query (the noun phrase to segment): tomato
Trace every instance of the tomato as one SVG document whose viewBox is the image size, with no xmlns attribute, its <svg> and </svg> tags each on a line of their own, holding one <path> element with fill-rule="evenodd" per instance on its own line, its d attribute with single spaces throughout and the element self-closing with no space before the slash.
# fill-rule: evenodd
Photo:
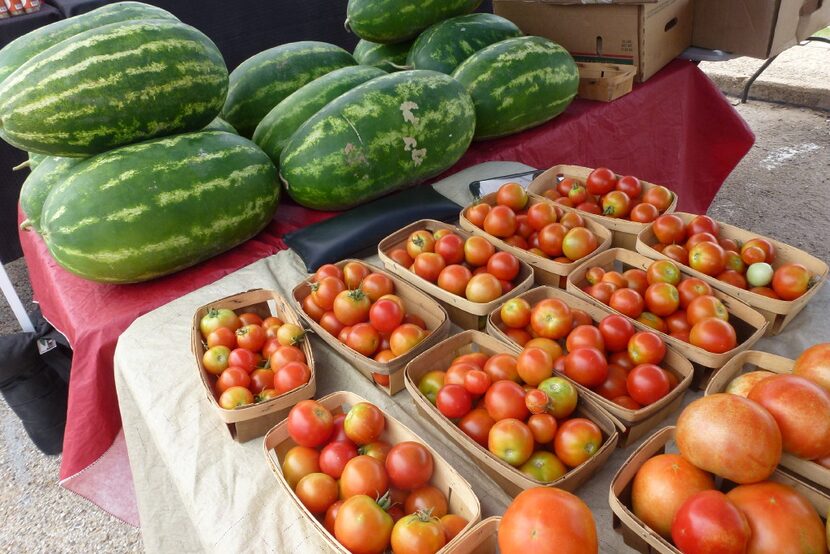
<svg viewBox="0 0 830 554">
<path fill-rule="evenodd" d="M 677 288 L 671 284 L 663 282 L 651 284 L 646 291 L 645 298 L 645 302 L 649 310 L 656 315 L 663 317 L 668 316 L 676 312 L 679 306 L 679 296 Z"/>
<path fill-rule="evenodd" d="M 486 448 L 490 429 L 496 421 L 489 415 L 486 409 L 480 408 L 475 408 L 469 412 L 459 421 L 458 425 L 461 430 L 479 444 Z"/>
<path fill-rule="evenodd" d="M 474 369 L 467 372 L 464 376 L 464 381 L 463 386 L 470 394 L 476 396 L 484 394 L 490 386 L 492 382 L 490 377 L 484 370 Z"/>
<path fill-rule="evenodd" d="M 627 350 L 629 357 L 635 365 L 644 364 L 659 364 L 665 356 L 666 349 L 665 345 L 658 335 L 648 331 L 635 333 L 629 341 Z"/>
<path fill-rule="evenodd" d="M 385 419 L 383 413 L 375 406 L 367 402 L 360 402 L 351 407 L 346 416 L 344 422 L 344 430 L 347 437 L 357 445 L 363 445 L 376 441 L 384 431 L 385 427 Z"/>
<path fill-rule="evenodd" d="M 321 471 L 335 479 L 340 479 L 344 468 L 348 461 L 358 456 L 357 448 L 350 442 L 337 441 L 328 443 L 320 452 L 319 459 L 320 472 Z"/>
<path fill-rule="evenodd" d="M 443 548 L 447 541 L 444 529 L 439 520 L 428 512 L 419 512 L 405 516 L 396 523 L 391 534 L 391 544 L 393 552 L 397 554 L 433 554 Z"/>
<path fill-rule="evenodd" d="M 433 470 L 433 458 L 428 449 L 418 442 L 405 441 L 399 443 L 392 447 L 387 456 L 385 466 L 392 486 L 405 490 L 419 488 L 427 484 L 432 476 Z"/>
<path fill-rule="evenodd" d="M 363 279 L 360 284 L 360 288 L 369 298 L 373 303 L 383 296 L 389 294 L 393 294 L 395 289 L 394 283 L 391 278 L 383 274 L 377 273 L 372 273 Z"/>
<path fill-rule="evenodd" d="M 390 344 L 390 349 L 396 357 L 402 355 L 413 349 L 426 338 L 427 334 L 425 330 L 411 323 L 404 323 L 394 330 L 391 335 L 389 340 Z"/>
<path fill-rule="evenodd" d="M 479 303 L 486 303 L 498 299 L 503 293 L 503 287 L 496 277 L 488 273 L 481 273 L 472 276 L 465 289 L 465 295 L 468 300 Z"/>
<path fill-rule="evenodd" d="M 606 281 L 602 281 L 585 289 L 585 292 L 599 301 L 607 305 L 610 304 L 611 297 L 617 289 L 614 284 Z"/>
<path fill-rule="evenodd" d="M 629 396 L 639 404 L 646 406 L 654 403 L 666 396 L 669 392 L 671 388 L 670 381 L 664 370 L 653 364 L 647 363 L 638 365 L 628 373 L 626 385 Z"/>
<path fill-rule="evenodd" d="M 243 368 L 250 373 L 257 367 L 261 360 L 261 358 L 259 354 L 243 348 L 236 348 L 230 352 L 227 358 L 229 366 L 235 366 Z"/>
<path fill-rule="evenodd" d="M 266 389 L 274 389 L 274 372 L 270 369 L 256 369 L 249 376 L 250 388 L 253 394 L 258 394 Z M 247 377 L 247 372 L 245 372 Z"/>
<path fill-rule="evenodd" d="M 627 287 L 632 289 L 643 295 L 649 284 L 646 272 L 640 269 L 630 269 L 623 272 L 623 277 L 626 279 Z"/>
<path fill-rule="evenodd" d="M 427 252 L 418 255 L 415 259 L 412 269 L 414 273 L 430 282 L 436 282 L 440 273 L 446 266 L 444 259 L 439 254 L 431 252 Z"/>
<path fill-rule="evenodd" d="M 372 327 L 381 333 L 391 333 L 403 323 L 404 313 L 400 306 L 391 300 L 387 299 L 377 301 L 371 305 L 369 312 L 369 321 Z"/>
<path fill-rule="evenodd" d="M 670 260 L 658 260 L 650 264 L 646 272 L 647 282 L 651 284 L 662 282 L 668 283 L 676 286 L 680 282 L 681 276 L 680 270 L 676 263 Z"/>
<path fill-rule="evenodd" d="M 582 203 L 588 200 L 589 194 L 585 186 L 578 182 L 574 182 L 574 183 L 569 191 L 567 196 L 570 201 L 574 206 Z"/>
<path fill-rule="evenodd" d="M 253 351 L 257 351 L 261 350 L 266 340 L 265 331 L 260 325 L 250 324 L 242 327 L 236 330 L 236 340 L 239 347 Z"/>
<path fill-rule="evenodd" d="M 589 314 L 583 310 L 575 308 L 571 310 L 573 322 L 573 328 L 581 326 L 593 326 L 593 320 Z"/>
<path fill-rule="evenodd" d="M 560 223 L 568 230 L 578 227 L 585 227 L 586 224 L 584 218 L 576 212 L 568 212 L 563 215 L 560 219 Z"/>
<path fill-rule="evenodd" d="M 604 348 L 611 352 L 621 352 L 626 350 L 629 340 L 636 332 L 632 323 L 624 317 L 617 315 L 608 315 L 601 320 L 597 326 L 597 328 L 602 337 Z"/>
<path fill-rule="evenodd" d="M 562 423 L 559 427 L 554 442 L 554 451 L 557 457 L 568 467 L 576 467 L 591 458 L 598 450 L 602 444 L 602 433 L 599 427 L 589 419 L 581 418 L 573 418 Z"/>
<path fill-rule="evenodd" d="M 314 447 L 327 443 L 334 430 L 333 417 L 329 410 L 314 400 L 302 400 L 290 410 L 287 419 L 287 430 L 292 439 L 301 446 Z"/>
<path fill-rule="evenodd" d="M 660 185 L 659 185 L 645 191 L 641 201 L 654 205 L 661 212 L 665 211 L 671 204 L 674 198 L 674 193 L 665 187 Z"/>
<path fill-rule="evenodd" d="M 234 331 L 239 328 L 242 324 L 237 315 L 232 310 L 225 308 L 211 308 L 200 320 L 200 330 L 203 338 L 207 338 L 212 332 L 219 328 L 224 327 Z"/>
<path fill-rule="evenodd" d="M 483 229 L 489 234 L 501 238 L 506 238 L 515 234 L 517 226 L 516 217 L 512 209 L 506 206 L 499 205 L 492 207 L 485 218 Z"/>
<path fill-rule="evenodd" d="M 608 363 L 618 365 L 624 369 L 628 372 L 636 365 L 630 358 L 627 349 L 613 354 L 608 358 Z"/>
<path fill-rule="evenodd" d="M 728 321 L 729 314 L 722 301 L 715 297 L 706 295 L 708 296 L 699 296 L 693 299 L 688 305 L 686 311 L 689 324 L 694 325 L 705 318 L 715 317 L 724 321 Z"/>
<path fill-rule="evenodd" d="M 613 399 L 612 402 L 622 407 L 627 409 L 636 411 L 642 408 L 642 406 L 628 396 L 624 395 Z"/>
<path fill-rule="evenodd" d="M 364 494 L 377 499 L 386 492 L 389 486 L 388 476 L 383 461 L 359 451 L 359 455 L 348 460 L 342 470 L 340 480 L 340 498 L 344 500 L 354 496 Z"/>
<path fill-rule="evenodd" d="M 226 327 L 219 327 L 207 335 L 207 343 L 208 349 L 212 348 L 216 346 L 221 346 L 227 348 L 229 350 L 237 347 L 235 332 Z"/>
<path fill-rule="evenodd" d="M 730 270 L 728 269 L 717 275 L 716 278 L 721 281 L 745 290 L 748 289 L 747 279 L 740 273 L 734 270 Z"/>
<path fill-rule="evenodd" d="M 309 381 L 311 374 L 310 369 L 305 363 L 299 362 L 290 362 L 275 372 L 274 379 L 274 387 L 279 394 L 283 393 L 297 388 L 305 384 Z"/>
<path fill-rule="evenodd" d="M 605 270 L 599 266 L 595 266 L 588 269 L 585 274 L 585 277 L 588 283 L 592 285 L 601 282 L 601 281 L 605 274 Z"/>
<path fill-rule="evenodd" d="M 779 462 L 782 449 L 781 433 L 772 415 L 759 404 L 736 395 L 720 393 L 702 397 L 689 404 L 681 413 L 677 421 L 676 442 L 681 455 L 695 466 L 740 484 L 762 481 L 770 476 Z"/>
<path fill-rule="evenodd" d="M 720 491 L 709 490 L 699 492 L 689 497 L 676 512 L 671 528 L 672 539 L 680 551 L 692 554 L 701 554 L 709 552 L 721 552 L 725 554 L 742 554 L 746 552 L 751 532 L 746 516 Z"/>
<path fill-rule="evenodd" d="M 693 465 L 678 454 L 659 454 L 646 460 L 639 469 L 632 482 L 631 491 L 631 504 L 635 515 L 639 518 L 651 529 L 664 538 L 670 538 L 672 521 L 677 511 L 687 499 L 700 492 L 714 489 L 715 484 L 711 475 Z"/>
<path fill-rule="evenodd" d="M 357 289 L 340 292 L 335 299 L 333 309 L 334 317 L 344 326 L 352 326 L 358 323 L 364 322 L 369 319 L 369 311 L 371 303 L 368 297 L 361 290 Z M 323 319 L 327 318 L 324 314 Z"/>
<path fill-rule="evenodd" d="M 772 264 L 775 260 L 776 252 L 774 245 L 766 239 L 760 238 L 755 238 L 745 242 L 741 247 L 741 251 L 740 252 L 743 258 L 744 252 L 748 249 L 756 247 L 761 249 L 764 253 L 764 259 L 760 260 L 760 261 Z"/>
<path fill-rule="evenodd" d="M 523 350 L 516 359 L 516 369 L 521 379 L 527 384 L 531 386 L 535 386 L 553 375 L 553 359 L 548 352 L 540 348 L 535 348 L 531 347 Z M 590 329 L 596 329 L 591 326 Z"/>
<path fill-rule="evenodd" d="M 347 338 L 346 343 L 348 347 L 365 356 L 372 357 L 378 350 L 380 342 L 380 336 L 377 330 L 371 324 L 365 323 L 359 323 L 353 326 Z"/>
<path fill-rule="evenodd" d="M 684 265 L 688 265 L 688 251 L 684 247 L 677 244 L 671 244 L 666 246 L 662 251 L 664 255 L 676 262 Z"/>
<path fill-rule="evenodd" d="M 414 260 L 408 253 L 406 249 L 402 248 L 397 248 L 392 250 L 388 253 L 388 257 L 398 264 L 406 268 L 410 267 L 414 261 Z"/>
<path fill-rule="evenodd" d="M 637 292 L 631 289 L 625 288 L 614 291 L 611 295 L 608 304 L 609 306 L 627 316 L 635 319 L 641 315 L 645 306 L 644 298 Z"/>
<path fill-rule="evenodd" d="M 615 290 L 627 287 L 627 281 L 625 277 L 620 273 L 612 270 L 612 271 L 605 272 L 600 282 L 609 282 L 615 286 Z"/>
<path fill-rule="evenodd" d="M 469 371 L 478 369 L 476 365 L 464 362 L 458 362 L 452 364 L 447 370 L 444 382 L 446 384 L 464 385 L 466 375 Z"/>
<path fill-rule="evenodd" d="M 320 471 L 319 460 L 319 452 L 312 448 L 300 446 L 296 446 L 287 451 L 283 459 L 282 466 L 283 474 L 292 491 L 303 476 Z"/>
<path fill-rule="evenodd" d="M 439 518 L 448 514 L 448 504 L 447 499 L 444 493 L 436 487 L 428 485 L 411 491 L 405 502 L 404 511 L 408 514 L 414 513 L 421 510 L 432 510 L 432 515 Z"/>
<path fill-rule="evenodd" d="M 251 378 L 245 370 L 239 367 L 230 366 L 221 373 L 216 381 L 215 388 L 216 392 L 221 395 L 226 390 L 232 387 L 243 387 L 248 388 L 251 383 Z M 261 389 L 252 391 L 253 393 L 257 393 L 261 391 Z"/>
<path fill-rule="evenodd" d="M 263 320 L 258 314 L 251 312 L 246 312 L 239 315 L 239 319 L 242 325 L 242 326 L 254 324 L 262 326 Z"/>
<path fill-rule="evenodd" d="M 561 197 L 554 200 L 555 203 L 564 206 L 570 207 L 574 207 L 574 203 L 571 201 L 569 197 L 565 196 L 566 197 Z"/>
<path fill-rule="evenodd" d="M 821 386 L 830 393 L 830 343 L 822 343 L 810 347 L 802 352 L 796 360 L 791 373 L 806 378 Z"/>
<path fill-rule="evenodd" d="M 588 229 L 583 227 L 576 227 L 568 231 L 565 235 L 562 242 L 562 252 L 569 260 L 577 260 L 586 256 L 595 251 L 598 246 L 598 241 L 596 235 Z"/>
<path fill-rule="evenodd" d="M 446 265 L 462 263 L 464 259 L 464 239 L 455 233 L 450 232 L 443 236 L 435 242 L 434 249 L 435 253 L 441 256 Z"/>
<path fill-rule="evenodd" d="M 414 325 L 419 328 L 425 331 L 427 331 L 426 324 L 422 318 L 416 314 L 409 313 L 404 316 L 404 323 L 408 323 Z"/>
<path fill-rule="evenodd" d="M 440 518 L 440 522 L 444 532 L 447 543 L 457 536 L 469 523 L 469 521 L 456 514 L 448 514 Z"/>
<path fill-rule="evenodd" d="M 771 413 L 781 432 L 784 451 L 804 459 L 821 458 L 830 455 L 830 394 L 819 385 L 803 377 L 795 375 L 776 375 L 758 382 L 750 391 L 747 398 L 758 403 Z"/>
<path fill-rule="evenodd" d="M 526 348 L 540 348 L 548 352 L 554 360 L 562 356 L 563 352 L 562 347 L 556 342 L 550 339 L 538 337 L 527 342 L 524 346 Z"/>
<path fill-rule="evenodd" d="M 392 447 L 389 443 L 382 441 L 376 441 L 361 446 L 357 449 L 359 454 L 368 456 L 377 460 L 384 464 L 388 455 L 388 454 Z"/>
<path fill-rule="evenodd" d="M 312 473 L 303 477 L 297 484 L 295 490 L 296 495 L 302 503 L 312 514 L 319 515 L 324 514 L 332 504 L 336 502 L 338 498 L 338 487 L 336 482 L 331 476 L 324 473 Z"/>
<path fill-rule="evenodd" d="M 549 413 L 545 412 L 539 413 L 532 413 L 527 422 L 527 424 L 533 435 L 535 443 L 549 445 L 555 437 L 558 426 L 556 419 Z M 546 393 L 535 389 L 528 392 L 528 399 L 532 393 L 539 392 L 545 395 L 544 404 L 546 411 L 550 403 Z"/>
<path fill-rule="evenodd" d="M 518 467 L 525 463 L 533 453 L 534 441 L 532 433 L 526 424 L 515 418 L 508 418 L 496 421 L 490 431 L 488 439 L 488 448 L 495 456 L 513 466 Z"/>
<path fill-rule="evenodd" d="M 655 330 L 662 332 L 666 332 L 667 327 L 665 323 L 662 318 L 648 311 L 644 311 L 636 320 L 641 323 Z"/>
<path fill-rule="evenodd" d="M 529 247 L 527 240 L 518 234 L 503 240 L 508 244 L 515 247 L 526 251 Z"/>
<path fill-rule="evenodd" d="M 233 352 L 226 346 L 218 345 L 209 348 L 203 355 L 202 360 L 202 364 L 207 372 L 215 375 L 219 375 L 230 366 L 230 356 Z M 254 353 L 250 353 L 252 358 Z"/>
<path fill-rule="evenodd" d="M 250 404 L 254 404 L 254 396 L 248 388 L 241 386 L 232 386 L 222 392 L 218 400 L 218 404 L 224 409 L 230 410 Z"/>
<path fill-rule="evenodd" d="M 721 246 L 715 243 L 709 242 L 701 242 L 690 249 L 689 254 L 689 267 L 710 276 L 715 276 L 723 272 L 725 267 L 725 252 Z"/>
<path fill-rule="evenodd" d="M 340 508 L 344 502 L 343 500 L 338 500 L 328 508 L 324 516 L 324 520 L 323 521 L 325 529 L 334 536 L 334 526 L 337 514 Z"/>
<path fill-rule="evenodd" d="M 586 188 L 591 194 L 598 195 L 604 195 L 614 190 L 617 185 L 617 176 L 608 168 L 601 167 L 593 170 L 589 175 L 586 181 Z"/>
<path fill-rule="evenodd" d="M 528 201 L 528 196 L 526 191 L 519 183 L 513 182 L 509 182 L 500 186 L 496 195 L 496 201 L 499 206 L 505 206 L 514 211 L 518 211 L 524 209 Z"/>
<path fill-rule="evenodd" d="M 537 481 L 544 483 L 550 483 L 562 477 L 567 471 L 565 465 L 551 452 L 539 450 L 533 453 L 530 457 L 519 469 L 524 474 Z"/>
<path fill-rule="evenodd" d="M 702 296 L 709 296 L 713 293 L 709 284 L 700 279 L 692 277 L 684 279 L 677 285 L 679 297 L 679 304 L 682 309 L 687 309 L 690 303 L 696 298 Z"/>
<path fill-rule="evenodd" d="M 747 269 L 747 266 L 740 256 L 740 255 L 733 251 L 725 250 L 725 266 L 727 270 L 734 270 L 741 274 L 745 273 Z M 766 266 L 772 268 L 767 263 Z"/>
<path fill-rule="evenodd" d="M 569 416 L 575 409 L 577 404 L 578 396 L 575 386 L 568 381 L 560 377 L 552 377 L 540 383 L 538 388 L 547 394 L 550 400 L 550 403 L 548 412 L 556 418 L 561 419 Z"/>
<path fill-rule="evenodd" d="M 518 259 L 508 252 L 497 252 L 489 259 L 486 266 L 488 272 L 500 280 L 511 281 L 518 276 L 520 269 L 520 265 Z"/>
<path fill-rule="evenodd" d="M 388 548 L 393 528 L 393 518 L 372 498 L 378 498 L 370 495 L 356 495 L 345 500 L 339 509 L 334 524 L 334 534 L 337 540 L 347 549 L 351 552 L 363 554 L 381 554 Z"/>
<path fill-rule="evenodd" d="M 268 388 L 270 389 L 265 389 L 255 396 L 255 402 L 258 403 L 265 402 L 272 399 L 276 398 L 281 395 L 273 388 Z"/>
<path fill-rule="evenodd" d="M 827 547 L 825 527 L 814 507 L 804 495 L 793 488 L 776 482 L 764 482 L 735 487 L 726 495 L 747 518 L 751 532 L 747 552 L 756 553 L 785 553 L 826 552 Z"/>
<path fill-rule="evenodd" d="M 557 488 L 549 487 L 536 487 L 521 492 L 511 503 L 504 514 L 498 528 L 498 544 L 501 554 L 553 553 L 564 554 L 596 554 L 599 550 L 596 528 L 592 513 L 586 504 L 575 495 Z"/>
<path fill-rule="evenodd" d="M 334 301 L 338 294 L 346 289 L 345 284 L 341 280 L 334 277 L 324 277 L 323 279 L 313 284 L 312 285 L 309 297 L 314 304 L 320 310 L 327 311 L 332 309 Z"/>
<path fill-rule="evenodd" d="M 604 339 L 600 330 L 596 327 L 590 324 L 583 324 L 575 327 L 567 337 L 566 342 L 566 348 L 569 352 L 582 347 L 592 347 L 601 351 L 605 351 Z"/>
<path fill-rule="evenodd" d="M 504 303 L 500 310 L 500 315 L 503 323 L 510 328 L 522 329 L 526 327 L 530 324 L 531 307 L 529 303 L 522 298 L 513 298 Z"/>
<path fill-rule="evenodd" d="M 343 280 L 348 290 L 353 290 L 358 289 L 362 281 L 371 274 L 370 269 L 365 265 L 359 262 L 348 262 L 343 267 Z"/>
<path fill-rule="evenodd" d="M 633 176 L 628 175 L 620 178 L 619 179 L 616 184 L 616 190 L 624 192 L 632 199 L 636 199 L 639 198 L 642 192 L 642 185 L 639 179 Z"/>
<path fill-rule="evenodd" d="M 286 346 L 290 346 L 298 344 L 303 340 L 305 333 L 304 329 L 296 324 L 290 323 L 286 323 L 277 328 L 276 338 L 280 345 Z M 238 341 L 240 340 L 238 336 Z"/>
<path fill-rule="evenodd" d="M 603 196 L 601 204 L 603 215 L 614 218 L 622 218 L 629 214 L 631 207 L 631 198 L 625 192 L 618 190 L 614 190 Z"/>
<path fill-rule="evenodd" d="M 557 221 L 557 215 L 553 206 L 546 202 L 540 202 L 530 206 L 527 213 L 528 223 L 534 231 L 539 231 L 546 226 Z"/>
<path fill-rule="evenodd" d="M 688 321 L 687 314 L 684 310 L 678 310 L 678 311 L 665 318 L 666 327 L 669 333 L 688 333 L 691 329 L 691 325 Z"/>
<path fill-rule="evenodd" d="M 608 376 L 607 363 L 604 353 L 595 348 L 587 347 L 582 347 L 569 352 L 565 358 L 565 375 L 576 382 L 586 387 L 591 388 L 601 385 Z"/>
<path fill-rule="evenodd" d="M 674 214 L 665 214 L 656 218 L 652 225 L 652 231 L 661 244 L 670 244 L 683 243 L 686 238 L 685 224 L 681 218 Z"/>
<path fill-rule="evenodd" d="M 274 372 L 291 362 L 301 362 L 306 363 L 304 352 L 295 346 L 281 346 L 269 357 L 269 366 Z"/>
<path fill-rule="evenodd" d="M 485 219 L 491 208 L 490 204 L 480 203 L 466 209 L 464 213 L 465 217 L 474 225 L 479 228 L 483 228 Z"/>
<path fill-rule="evenodd" d="M 708 242 L 719 245 L 716 237 L 709 233 L 696 233 L 698 234 L 691 235 L 684 245 L 685 250 L 689 251 L 695 246 L 703 242 Z"/>
<path fill-rule="evenodd" d="M 594 389 L 596 393 L 605 398 L 610 400 L 627 395 L 627 385 L 626 387 L 627 373 L 621 366 L 614 364 L 608 364 L 608 375 L 605 381 L 600 385 Z"/>
<path fill-rule="evenodd" d="M 529 225 L 528 217 L 526 213 L 517 214 L 516 221 L 517 219 L 517 225 L 516 234 L 510 238 L 517 237 L 525 239 L 531 235 L 535 230 Z"/>
<path fill-rule="evenodd" d="M 325 264 L 320 266 L 312 278 L 312 282 L 318 282 L 326 277 L 334 277 L 343 280 L 343 274 L 340 268 L 333 264 Z"/>
<path fill-rule="evenodd" d="M 753 387 L 761 381 L 775 375 L 774 373 L 762 370 L 758 370 L 742 374 L 732 379 L 725 388 L 724 392 L 744 397 L 746 398 Z"/>
<path fill-rule="evenodd" d="M 718 353 L 723 353 L 733 349 L 737 346 L 737 339 L 735 331 L 731 324 L 718 318 L 710 317 L 701 320 L 694 324 L 692 328 L 689 332 L 689 341 L 692 345 L 700 347 L 709 352 Z"/>
<path fill-rule="evenodd" d="M 497 421 L 510 418 L 514 418 L 523 421 L 527 419 L 530 414 L 525 402 L 525 391 L 520 385 L 513 381 L 505 380 L 493 381 L 493 383 L 484 396 L 484 406 L 491 417 Z"/>
<path fill-rule="evenodd" d="M 438 392 L 436 396 L 436 406 L 442 414 L 451 419 L 456 419 L 464 416 L 472 409 L 472 396 L 462 384 L 445 384 Z"/>
<path fill-rule="evenodd" d="M 629 220 L 641 223 L 649 223 L 655 221 L 658 217 L 660 212 L 656 207 L 648 203 L 641 203 L 634 206 L 629 215 Z"/>
<path fill-rule="evenodd" d="M 482 237 L 474 236 L 468 238 L 464 244 L 465 262 L 471 266 L 476 267 L 485 266 L 490 257 L 495 253 L 495 247 Z"/>
<path fill-rule="evenodd" d="M 557 339 L 565 337 L 571 331 L 573 318 L 570 308 L 562 301 L 558 299 L 545 299 L 535 305 L 531 312 L 531 326 L 534 332 L 539 336 L 544 338 Z"/>
<path fill-rule="evenodd" d="M 772 287 L 775 293 L 783 300 L 793 300 L 799 297 L 805 293 L 810 285 L 811 273 L 801 264 L 793 263 L 783 265 L 775 270 L 772 281 Z"/>
<path fill-rule="evenodd" d="M 433 235 L 428 230 L 419 230 L 411 233 L 407 240 L 406 247 L 407 254 L 414 260 L 419 254 L 427 252 L 434 252 L 435 240 Z"/>
</svg>

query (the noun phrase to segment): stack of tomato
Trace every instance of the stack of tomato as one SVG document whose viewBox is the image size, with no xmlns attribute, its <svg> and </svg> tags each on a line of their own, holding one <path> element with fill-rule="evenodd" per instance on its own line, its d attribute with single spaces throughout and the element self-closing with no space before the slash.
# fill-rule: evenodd
<svg viewBox="0 0 830 554">
<path fill-rule="evenodd" d="M 649 459 L 638 471 L 631 487 L 631 500 L 634 513 L 647 525 L 666 539 L 670 538 L 683 553 L 710 552 L 736 553 L 753 552 L 827 552 L 826 528 L 812 503 L 793 487 L 770 480 L 784 451 L 806 459 L 822 459 L 830 455 L 830 392 L 820 384 L 830 377 L 830 366 L 827 362 L 830 346 L 822 345 L 824 353 L 812 352 L 800 359 L 798 373 L 767 376 L 750 387 L 747 398 L 736 394 L 716 394 L 696 400 L 682 412 L 677 422 L 676 439 L 679 454 L 663 454 Z M 717 490 L 712 474 L 738 484 L 725 494 Z M 800 375 L 817 376 L 822 380 L 811 380 Z"/>
<path fill-rule="evenodd" d="M 589 418 L 569 418 L 576 408 L 578 399 L 577 389 L 565 379 L 553 376 L 553 357 L 545 348 L 531 346 L 517 356 L 507 353 L 488 355 L 482 352 L 466 353 L 454 358 L 447 369 L 427 372 L 419 381 L 419 390 L 445 416 L 454 421 L 463 432 L 500 459 L 540 482 L 547 483 L 557 480 L 571 468 L 577 467 L 595 454 L 603 442 L 602 430 Z"/>
<path fill-rule="evenodd" d="M 653 221 L 670 206 L 675 196 L 668 188 L 659 185 L 645 190 L 638 178 L 633 176 L 618 176 L 608 168 L 597 168 L 592 171 L 584 183 L 572 178 L 563 178 L 555 187 L 544 192 L 544 196 L 560 204 L 593 214 L 626 219 L 636 222 L 648 223 Z"/>
<path fill-rule="evenodd" d="M 729 321 L 729 312 L 721 301 L 714 296 L 710 285 L 701 279 L 683 276 L 677 264 L 670 260 L 659 260 L 651 263 L 645 271 L 634 268 L 622 272 L 606 271 L 600 267 L 592 267 L 585 273 L 588 284 L 582 289 L 592 297 L 625 315 L 659 331 L 713 353 L 724 353 L 736 347 L 737 341 L 736 331 Z"/>
<path fill-rule="evenodd" d="M 234 311 L 224 308 L 210 309 L 200 320 L 200 331 L 207 347 L 202 359 L 202 365 L 208 373 L 217 377 L 213 386 L 221 408 L 230 409 L 275 398 L 308 382 L 312 375 L 303 351 L 296 346 L 304 340 L 304 333 L 302 328 L 273 316 L 263 319 L 255 313 L 250 312 L 237 315 Z"/>
<path fill-rule="evenodd" d="M 666 256 L 684 265 L 742 289 L 775 299 L 794 300 L 804 294 L 811 285 L 812 274 L 803 264 L 789 263 L 773 268 L 776 258 L 776 249 L 771 242 L 763 238 L 754 238 L 741 244 L 731 239 L 720 236 L 719 224 L 708 216 L 698 215 L 687 224 L 678 215 L 666 214 L 653 221 L 652 229 L 660 244 L 651 246 Z"/>
<path fill-rule="evenodd" d="M 519 297 L 510 300 L 501 307 L 500 313 L 505 333 L 525 348 L 544 348 L 552 357 L 554 369 L 581 385 L 593 390 L 605 398 L 625 408 L 636 410 L 659 401 L 678 385 L 678 378 L 674 373 L 659 366 L 665 356 L 666 348 L 659 336 L 651 332 L 637 332 L 632 323 L 620 315 L 609 315 L 596 324 L 585 311 L 572 308 L 560 299 L 550 298 L 541 301 L 532 306 L 524 298 Z M 565 350 L 558 342 L 564 340 Z"/>
<path fill-rule="evenodd" d="M 569 264 L 587 256 L 597 249 L 599 242 L 597 236 L 587 228 L 584 219 L 575 212 L 564 213 L 558 206 L 542 201 L 530 204 L 526 190 L 517 183 L 508 183 L 501 186 L 497 193 L 495 207 L 483 202 L 467 208 L 464 213 L 467 220 L 475 226 L 515 247 L 525 250 L 544 258 L 550 258 L 557 262 Z"/>
<path fill-rule="evenodd" d="M 401 298 L 395 294 L 395 284 L 391 278 L 381 273 L 374 273 L 365 265 L 359 262 L 348 262 L 342 269 L 332 264 L 322 265 L 312 277 L 311 293 L 302 300 L 303 311 L 324 329 L 354 351 L 380 362 L 387 362 L 410 351 L 428 336 L 429 332 L 423 319 L 413 313 L 407 313 L 405 304 Z"/>
<path fill-rule="evenodd" d="M 405 247 L 391 250 L 388 255 L 393 260 L 404 267 L 408 268 L 420 277 L 455 295 L 464 297 L 473 302 L 485 303 L 495 300 L 513 289 L 520 272 L 520 264 L 517 258 L 508 252 L 497 252 L 492 244 L 482 237 L 474 236 L 466 239 L 447 229 L 439 229 L 433 233 L 427 230 L 419 230 L 412 233 L 407 239 Z"/>
<path fill-rule="evenodd" d="M 297 404 L 288 415 L 286 428 L 296 445 L 285 454 L 282 465 L 283 475 L 305 507 L 323 522 L 324 526 L 345 547 L 353 552 L 381 554 L 390 547 L 397 554 L 431 554 L 438 551 L 467 525 L 468 521 L 457 515 L 448 513 L 448 500 L 441 490 L 430 484 L 433 475 L 434 461 L 430 451 L 419 442 L 407 441 L 393 445 L 383 440 L 386 423 L 383 413 L 375 405 L 365 402 L 357 403 L 345 414 L 334 415 L 324 406 L 313 400 L 306 400 Z"/>
</svg>

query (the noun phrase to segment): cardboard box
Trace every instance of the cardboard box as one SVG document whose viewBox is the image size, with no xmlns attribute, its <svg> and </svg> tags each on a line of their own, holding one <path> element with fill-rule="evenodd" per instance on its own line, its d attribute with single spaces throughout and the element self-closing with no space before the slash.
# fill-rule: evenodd
<svg viewBox="0 0 830 554">
<path fill-rule="evenodd" d="M 722 50 L 736 54 L 763 59 L 774 56 L 830 24 L 830 0 L 696 0 L 694 10 L 694 24 L 692 44 L 699 47 Z"/>
<path fill-rule="evenodd" d="M 543 36 L 560 44 L 572 54 L 577 62 L 596 62 L 635 66 L 637 70 L 637 82 L 645 81 L 687 48 L 691 44 L 693 11 L 692 0 L 660 0 L 656 2 L 617 2 L 598 5 L 586 5 L 574 1 L 550 0 L 493 0 L 494 12 L 514 22 L 527 34 Z"/>
</svg>

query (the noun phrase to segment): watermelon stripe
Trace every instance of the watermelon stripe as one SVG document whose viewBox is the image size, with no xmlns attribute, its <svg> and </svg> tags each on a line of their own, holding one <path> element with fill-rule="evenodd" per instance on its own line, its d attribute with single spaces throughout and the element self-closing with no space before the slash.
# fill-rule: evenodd
<svg viewBox="0 0 830 554">
<path fill-rule="evenodd" d="M 422 31 L 433 24 L 446 19 L 474 11 L 480 4 L 482 0 L 349 0 L 347 8 L 347 22 L 351 30 L 361 38 L 368 41 L 379 43 L 395 43 L 414 38 Z"/>
</svg>

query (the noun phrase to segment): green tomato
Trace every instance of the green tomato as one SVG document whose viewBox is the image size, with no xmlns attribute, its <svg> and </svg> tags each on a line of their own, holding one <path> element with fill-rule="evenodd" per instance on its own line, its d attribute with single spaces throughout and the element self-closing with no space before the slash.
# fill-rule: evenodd
<svg viewBox="0 0 830 554">
<path fill-rule="evenodd" d="M 551 452 L 539 450 L 533 453 L 529 459 L 520 467 L 520 471 L 525 474 L 538 481 L 545 483 L 550 483 L 563 476 L 567 471 L 565 465 Z"/>
<path fill-rule="evenodd" d="M 771 265 L 765 262 L 751 264 L 747 270 L 747 280 L 752 287 L 763 287 L 768 285 L 772 280 L 774 271 Z"/>
</svg>

